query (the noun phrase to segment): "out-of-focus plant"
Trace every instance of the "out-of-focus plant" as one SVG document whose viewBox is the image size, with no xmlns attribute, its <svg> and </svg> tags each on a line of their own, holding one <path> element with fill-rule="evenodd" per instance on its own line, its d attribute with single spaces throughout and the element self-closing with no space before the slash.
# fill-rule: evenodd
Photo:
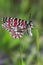
<svg viewBox="0 0 43 65">
<path fill-rule="evenodd" d="M 27 35 L 27 33 L 24 33 L 24 35 L 22 39 L 12 39 L 10 36 L 8 31 L 3 30 L 1 24 L 1 19 L 0 22 L 0 51 L 2 51 L 5 55 L 4 54 L 4 58 L 6 54 L 7 57 L 7 54 L 10 58 L 11 61 L 12 59 L 12 65 L 15 65 L 13 64 L 18 65 L 33 65 L 31 64 L 36 65 L 43 65 L 43 52 L 42 54 L 43 50 L 43 42 L 41 41 L 43 37 L 43 26 L 42 28 L 43 24 L 43 0 L 19 0 L 21 1 L 17 0 L 0 0 L 0 17 L 2 18 L 4 16 L 8 16 L 17 17 L 25 20 L 29 20 L 30 12 L 31 14 L 30 20 L 32 20 L 34 25 L 36 25 L 32 30 L 33 35 L 32 38 Z M 9 64 L 9 60 L 4 64 L 8 64 L 7 65 Z M 40 52 L 40 46 L 42 48 Z"/>
</svg>

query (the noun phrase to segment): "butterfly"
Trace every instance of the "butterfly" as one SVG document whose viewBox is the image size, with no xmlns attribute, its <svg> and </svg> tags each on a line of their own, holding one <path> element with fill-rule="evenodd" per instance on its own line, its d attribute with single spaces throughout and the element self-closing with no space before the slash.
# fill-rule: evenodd
<svg viewBox="0 0 43 65">
<path fill-rule="evenodd" d="M 28 35 L 32 36 L 32 34 L 31 30 L 32 26 L 33 26 L 32 21 L 28 21 L 20 19 L 13 17 L 3 17 L 2 20 L 2 26 L 4 29 L 9 31 L 10 35 L 14 38 L 22 38 L 25 30 L 26 30 Z"/>
</svg>

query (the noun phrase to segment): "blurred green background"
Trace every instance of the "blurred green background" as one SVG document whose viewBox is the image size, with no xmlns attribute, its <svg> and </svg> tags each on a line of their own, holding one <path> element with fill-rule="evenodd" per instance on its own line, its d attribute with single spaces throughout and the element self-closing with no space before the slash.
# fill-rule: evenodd
<svg viewBox="0 0 43 65">
<path fill-rule="evenodd" d="M 43 65 L 43 0 L 0 0 L 0 65 Z M 34 25 L 34 29 L 33 27 L 32 32 L 33 36 L 31 37 L 30 37 L 25 33 L 22 39 L 12 39 L 10 36 L 9 32 L 4 30 L 1 25 L 2 23 L 1 18 L 4 16 L 8 16 L 20 18 L 26 20 L 32 20 Z"/>
</svg>

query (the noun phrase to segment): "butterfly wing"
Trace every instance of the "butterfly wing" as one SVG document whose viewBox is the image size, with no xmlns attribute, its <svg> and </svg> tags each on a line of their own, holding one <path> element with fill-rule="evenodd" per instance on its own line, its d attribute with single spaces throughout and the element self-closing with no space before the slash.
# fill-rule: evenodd
<svg viewBox="0 0 43 65">
<path fill-rule="evenodd" d="M 5 30 L 9 31 L 11 37 L 16 38 L 21 38 L 23 35 L 23 30 L 21 29 L 22 25 L 19 29 L 19 26 L 18 28 L 15 22 L 17 21 L 15 19 L 14 22 L 14 27 L 12 22 L 12 26 L 11 23 L 10 18 L 7 18 L 7 22 L 4 18 L 4 23 L 3 21 L 2 26 Z M 16 25 L 16 26 L 15 27 L 15 25 Z"/>
</svg>

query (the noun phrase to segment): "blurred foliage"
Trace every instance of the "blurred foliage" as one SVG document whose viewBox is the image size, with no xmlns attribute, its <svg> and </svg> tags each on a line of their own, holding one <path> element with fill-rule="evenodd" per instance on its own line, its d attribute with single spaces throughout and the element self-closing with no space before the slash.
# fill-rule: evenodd
<svg viewBox="0 0 43 65">
<path fill-rule="evenodd" d="M 4 55 L 4 58 L 6 56 L 8 58 L 7 56 L 9 56 L 10 59 L 9 59 L 9 60 L 5 61 L 5 63 L 2 61 L 4 65 L 11 65 L 9 63 L 13 63 L 11 64 L 14 65 L 43 65 L 43 0 L 0 0 L 0 53 L 4 54 L 2 56 Z M 22 39 L 12 39 L 10 36 L 8 31 L 6 31 L 3 29 L 2 28 L 1 23 L 2 25 L 1 19 L 3 16 L 7 16 L 16 17 L 26 20 L 32 20 L 33 22 L 33 27 L 32 31 L 33 35 L 34 36 L 30 37 L 25 33 L 25 34 Z M 10 62 L 8 61 L 10 60 L 11 61 Z"/>
</svg>

